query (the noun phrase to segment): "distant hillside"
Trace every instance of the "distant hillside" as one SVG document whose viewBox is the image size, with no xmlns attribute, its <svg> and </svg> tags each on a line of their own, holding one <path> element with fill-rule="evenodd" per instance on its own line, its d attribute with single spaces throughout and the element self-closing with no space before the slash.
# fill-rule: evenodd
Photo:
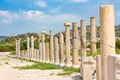
<svg viewBox="0 0 120 80">
<path fill-rule="evenodd" d="M 0 36 L 0 40 L 3 39 L 4 39 L 8 36 Z"/>
</svg>

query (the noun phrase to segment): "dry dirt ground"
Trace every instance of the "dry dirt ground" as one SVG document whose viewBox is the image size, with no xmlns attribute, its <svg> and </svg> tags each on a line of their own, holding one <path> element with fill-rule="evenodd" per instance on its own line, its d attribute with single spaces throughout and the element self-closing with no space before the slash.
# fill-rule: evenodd
<svg viewBox="0 0 120 80">
<path fill-rule="evenodd" d="M 15 69 L 12 67 L 20 66 L 31 65 L 34 63 L 32 62 L 28 62 L 19 60 L 14 58 L 8 57 L 9 53 L 10 52 L 0 52 L 0 80 L 80 80 L 79 77 L 81 75 L 77 74 L 73 74 L 69 76 L 59 76 L 55 75 L 62 71 L 63 70 L 40 70 L 36 69 L 32 70 L 21 70 Z"/>
</svg>

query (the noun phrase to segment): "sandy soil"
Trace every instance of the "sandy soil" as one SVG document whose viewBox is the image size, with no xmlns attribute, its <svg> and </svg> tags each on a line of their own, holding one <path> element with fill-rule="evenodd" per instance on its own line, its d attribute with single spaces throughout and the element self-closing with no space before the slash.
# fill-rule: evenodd
<svg viewBox="0 0 120 80">
<path fill-rule="evenodd" d="M 0 52 L 0 80 L 79 80 L 79 76 L 81 75 L 77 74 L 73 74 L 69 76 L 57 76 L 56 74 L 62 71 L 63 70 L 37 70 L 39 69 L 33 70 L 21 70 L 15 69 L 12 67 L 19 66 L 31 65 L 34 63 L 32 62 L 28 62 L 19 60 L 14 58 L 8 57 L 9 53 L 10 52 Z"/>
</svg>

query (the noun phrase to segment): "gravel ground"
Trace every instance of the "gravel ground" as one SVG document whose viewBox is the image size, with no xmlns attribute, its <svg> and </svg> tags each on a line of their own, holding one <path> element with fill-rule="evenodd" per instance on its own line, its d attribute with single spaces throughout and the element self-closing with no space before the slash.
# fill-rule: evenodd
<svg viewBox="0 0 120 80">
<path fill-rule="evenodd" d="M 23 61 L 16 59 L 8 57 L 9 53 L 10 52 L 0 52 L 0 80 L 80 80 L 79 77 L 80 75 L 78 73 L 70 75 L 71 76 L 59 76 L 55 75 L 62 71 L 63 70 L 40 70 L 36 69 L 32 70 L 21 70 L 15 69 L 12 67 L 19 66 L 32 65 L 33 63 L 34 62 L 29 62 Z"/>
</svg>

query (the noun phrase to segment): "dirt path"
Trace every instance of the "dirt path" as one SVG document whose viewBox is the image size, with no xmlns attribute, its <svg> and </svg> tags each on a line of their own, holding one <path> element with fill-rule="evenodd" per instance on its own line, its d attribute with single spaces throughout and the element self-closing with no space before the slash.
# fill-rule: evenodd
<svg viewBox="0 0 120 80">
<path fill-rule="evenodd" d="M 73 74 L 70 76 L 57 76 L 56 74 L 62 71 L 60 70 L 37 70 L 39 69 L 33 70 L 21 70 L 15 69 L 12 67 L 19 66 L 31 65 L 34 63 L 30 62 L 22 61 L 20 60 L 8 57 L 6 57 L 10 54 L 7 52 L 0 52 L 0 80 L 79 80 L 79 74 Z"/>
</svg>

